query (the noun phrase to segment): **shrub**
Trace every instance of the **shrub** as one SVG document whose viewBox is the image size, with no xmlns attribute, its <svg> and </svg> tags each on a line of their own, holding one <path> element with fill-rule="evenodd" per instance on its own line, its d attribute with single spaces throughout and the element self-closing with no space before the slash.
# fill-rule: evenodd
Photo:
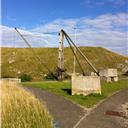
<svg viewBox="0 0 128 128">
<path fill-rule="evenodd" d="M 71 79 L 71 75 L 70 75 L 66 73 L 64 73 L 64 79 L 69 79 L 67 80 Z"/>
<path fill-rule="evenodd" d="M 21 74 L 20 78 L 22 82 L 29 81 L 33 80 L 32 79 L 32 77 L 30 75 L 26 74 Z"/>
<path fill-rule="evenodd" d="M 54 74 L 53 73 L 49 73 L 45 75 L 44 78 L 44 79 L 49 80 L 56 80 L 56 78 Z"/>
</svg>

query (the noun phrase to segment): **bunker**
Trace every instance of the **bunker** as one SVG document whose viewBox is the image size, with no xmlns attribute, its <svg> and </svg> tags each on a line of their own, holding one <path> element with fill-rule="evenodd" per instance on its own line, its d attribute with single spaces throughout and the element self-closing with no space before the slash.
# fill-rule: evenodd
<svg viewBox="0 0 128 128">
<path fill-rule="evenodd" d="M 87 95 L 92 93 L 96 93 L 101 94 L 101 90 L 100 77 L 98 76 L 90 76 L 76 75 L 72 75 L 72 95 L 78 94 L 76 95 L 78 95 L 82 94 L 86 96 Z"/>
<path fill-rule="evenodd" d="M 99 74 L 101 78 L 105 79 L 107 82 L 112 82 L 113 81 L 117 82 L 118 80 L 118 76 L 117 69 L 111 68 L 107 69 L 100 70 Z"/>
</svg>

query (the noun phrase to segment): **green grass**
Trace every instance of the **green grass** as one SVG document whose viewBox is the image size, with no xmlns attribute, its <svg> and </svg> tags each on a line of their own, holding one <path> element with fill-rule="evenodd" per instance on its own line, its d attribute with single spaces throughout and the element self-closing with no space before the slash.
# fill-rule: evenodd
<svg viewBox="0 0 128 128">
<path fill-rule="evenodd" d="M 120 81 L 112 83 L 108 83 L 104 82 L 100 83 L 102 84 L 102 93 L 101 95 L 97 94 L 91 94 L 87 96 L 80 95 L 76 95 L 72 96 L 71 93 L 71 83 L 69 82 L 28 82 L 22 84 L 25 86 L 30 86 L 37 87 L 42 89 L 47 90 L 56 94 L 61 95 L 70 100 L 73 102 L 77 103 L 85 107 L 92 107 L 97 103 L 103 99 L 111 95 L 115 92 L 125 88 L 128 88 L 128 80 L 120 80 Z"/>
</svg>

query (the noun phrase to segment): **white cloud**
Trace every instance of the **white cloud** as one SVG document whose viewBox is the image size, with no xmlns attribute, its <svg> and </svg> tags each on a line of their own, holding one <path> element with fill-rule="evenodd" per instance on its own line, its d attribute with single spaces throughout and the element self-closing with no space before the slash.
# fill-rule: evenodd
<svg viewBox="0 0 128 128">
<path fill-rule="evenodd" d="M 57 19 L 51 22 L 44 25 L 40 25 L 40 26 L 35 28 L 32 30 L 31 31 L 35 32 L 48 33 L 48 32 L 50 33 L 54 32 L 58 32 L 59 29 L 63 28 L 68 31 L 71 32 L 75 31 L 74 30 L 74 28 L 80 28 L 82 30 L 86 28 L 87 30 L 87 28 L 92 29 L 96 28 L 99 29 L 114 29 L 114 30 L 118 28 L 118 29 L 122 30 L 122 27 L 128 26 L 128 13 L 119 13 L 115 15 L 110 14 L 106 14 L 99 16 L 95 18 L 84 17 L 76 19 Z"/>
<path fill-rule="evenodd" d="M 1 35 L 0 33 L 1 41 L 1 46 L 8 47 L 27 47 L 27 46 L 20 36 L 19 35 L 14 29 L 14 28 L 9 27 L 0 25 Z M 32 33 L 32 32 L 19 29 L 18 29 L 20 32 L 27 40 L 33 47 L 45 47 L 50 46 L 50 37 L 53 35 L 44 34 Z"/>
<path fill-rule="evenodd" d="M 78 20 L 79 19 L 68 19 L 66 20 L 62 19 L 58 19 L 56 20 L 55 20 L 52 22 L 46 24 L 33 29 L 33 30 L 30 31 L 34 32 L 49 33 L 58 33 L 61 28 L 63 28 L 68 31 L 73 31 L 74 27 L 75 27 Z"/>
<path fill-rule="evenodd" d="M 126 13 L 120 13 L 116 15 L 108 14 L 99 16 L 94 19 L 93 17 L 93 19 L 87 18 L 84 19 L 83 22 L 91 27 L 94 27 L 98 29 L 114 29 L 118 28 L 119 29 L 123 29 L 121 28 L 127 25 L 128 25 L 128 21 L 127 23 L 128 19 L 128 14 Z"/>
<path fill-rule="evenodd" d="M 76 29 L 76 33 L 77 45 L 88 46 L 86 45 L 97 46 L 102 46 L 110 49 L 123 54 L 128 54 L 127 51 L 127 45 L 128 36 L 127 38 L 128 17 L 128 13 L 119 13 L 114 15 L 110 14 L 106 14 L 96 17 L 97 18 L 84 17 L 77 19 L 60 19 L 54 20 L 54 21 L 44 25 L 42 25 L 30 31 L 34 32 L 45 33 L 50 33 L 50 34 L 59 32 L 59 30 L 63 29 L 68 33 L 70 34 L 73 39 L 74 39 L 75 32 L 74 28 L 78 28 Z M 53 42 L 56 43 L 57 39 Z"/>
<path fill-rule="evenodd" d="M 98 46 L 105 47 L 125 55 L 128 54 L 128 46 L 127 48 L 128 42 L 127 32 L 128 22 L 127 24 L 128 18 L 128 14 L 126 13 L 120 13 L 113 15 L 111 14 L 107 14 L 101 15 L 95 18 L 87 17 L 78 18 L 74 19 L 57 19 L 51 22 L 44 25 L 41 25 L 31 30 L 27 31 L 20 30 L 20 31 L 32 45 L 32 46 L 37 47 L 58 47 L 59 42 L 58 37 L 58 32 L 62 29 L 63 29 L 70 35 L 73 40 L 75 40 L 75 34 L 76 36 L 76 44 L 79 46 Z M 2 46 L 13 46 L 18 47 L 18 46 L 22 47 L 26 46 L 22 40 L 19 36 L 13 29 L 6 26 L 1 26 L 3 38 L 2 39 L 3 43 Z M 65 46 L 67 46 L 67 44 L 65 41 Z M 76 31 L 76 35 L 75 32 L 75 30 Z M 16 37 L 15 38 L 15 39 L 12 38 Z"/>
<path fill-rule="evenodd" d="M 96 0 L 98 1 L 94 0 L 84 0 L 83 4 L 87 7 L 92 8 L 97 6 L 98 7 L 107 6 L 105 5 L 117 8 L 120 8 L 126 6 L 128 2 L 128 0 Z"/>
<path fill-rule="evenodd" d="M 10 21 L 16 21 L 16 18 L 11 18 L 13 17 L 6 16 L 6 19 Z"/>
</svg>

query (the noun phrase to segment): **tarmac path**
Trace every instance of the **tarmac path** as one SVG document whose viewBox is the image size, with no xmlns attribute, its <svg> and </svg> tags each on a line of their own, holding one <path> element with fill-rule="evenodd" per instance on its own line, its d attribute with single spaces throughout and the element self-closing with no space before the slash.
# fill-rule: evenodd
<svg viewBox="0 0 128 128">
<path fill-rule="evenodd" d="M 67 100 L 62 96 L 59 96 L 55 94 L 49 92 L 38 88 L 32 87 L 24 87 L 26 88 L 30 91 L 45 104 L 46 104 L 47 107 L 50 113 L 54 119 L 55 121 L 54 126 L 55 124 L 55 128 L 73 128 L 73 127 L 76 123 L 77 122 L 82 118 L 80 117 L 82 117 L 88 112 L 81 107 L 77 105 L 72 103 L 71 101 Z"/>
<path fill-rule="evenodd" d="M 126 104 L 127 102 L 128 104 L 128 89 L 125 89 L 120 91 L 108 98 L 100 104 L 94 109 L 86 116 L 81 120 L 78 123 L 75 127 L 78 128 L 128 128 L 128 117 L 126 118 L 121 117 L 112 115 L 106 115 L 105 113 L 108 111 L 123 112 L 122 105 Z M 128 107 L 127 105 L 127 110 L 125 110 L 128 114 Z"/>
<path fill-rule="evenodd" d="M 38 98 L 44 103 L 45 103 L 50 113 L 54 119 L 55 121 L 54 126 L 55 124 L 55 128 L 128 128 L 128 123 L 127 125 L 128 119 L 124 119 L 123 117 L 114 116 L 110 115 L 106 115 L 105 113 L 110 110 L 113 111 L 120 111 L 121 105 L 127 102 L 128 102 L 128 89 L 122 90 L 111 96 L 98 105 L 97 107 L 90 111 L 88 111 L 85 109 L 84 109 L 78 105 L 71 102 L 72 101 L 66 100 L 63 96 L 57 95 L 52 93 L 38 88 L 32 87 L 25 87 L 26 89 L 30 91 Z"/>
</svg>

